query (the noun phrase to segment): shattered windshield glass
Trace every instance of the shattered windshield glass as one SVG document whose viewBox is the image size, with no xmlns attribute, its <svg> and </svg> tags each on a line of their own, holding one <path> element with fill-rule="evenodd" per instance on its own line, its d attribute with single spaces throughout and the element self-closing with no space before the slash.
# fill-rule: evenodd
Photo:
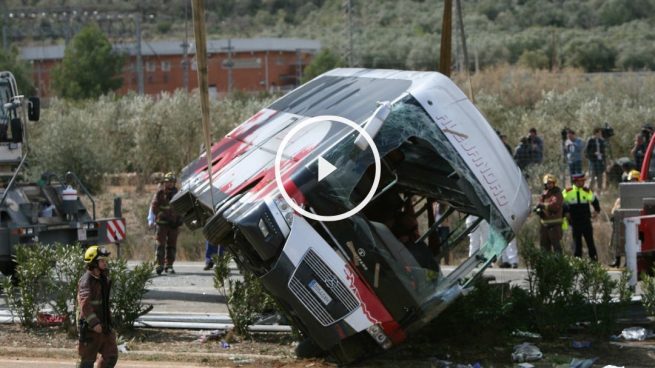
<svg viewBox="0 0 655 368">
<path fill-rule="evenodd" d="M 407 299 L 416 302 L 413 306 L 404 306 L 396 311 L 398 318 L 404 318 L 403 311 L 419 308 L 440 292 L 454 285 L 443 281 L 438 262 L 444 255 L 428 246 L 426 238 L 419 235 L 419 212 L 430 203 L 440 203 L 451 206 L 459 212 L 474 214 L 487 220 L 491 225 L 488 240 L 479 252 L 481 259 L 490 259 L 501 253 L 512 233 L 508 225 L 493 209 L 490 200 L 441 130 L 412 96 L 408 95 L 393 105 L 391 113 L 374 139 L 382 161 L 381 178 L 375 197 L 361 213 L 346 220 L 324 224 L 338 242 L 346 256 L 356 265 L 361 254 L 378 257 L 381 270 L 360 269 L 372 285 L 384 285 L 391 294 L 385 296 L 385 289 L 381 288 L 376 291 L 391 305 L 397 303 L 399 290 L 406 292 Z M 358 134 L 354 131 L 322 156 L 339 169 L 318 183 L 319 187 L 308 194 L 309 203 L 318 214 L 329 215 L 351 209 L 363 199 L 370 189 L 374 174 L 374 160 L 371 149 L 359 150 L 353 143 Z M 453 241 L 466 235 L 469 230 L 462 221 L 453 232 Z M 467 266 L 469 270 L 479 265 L 473 261 Z M 427 231 L 426 226 L 422 225 L 422 232 Z"/>
</svg>

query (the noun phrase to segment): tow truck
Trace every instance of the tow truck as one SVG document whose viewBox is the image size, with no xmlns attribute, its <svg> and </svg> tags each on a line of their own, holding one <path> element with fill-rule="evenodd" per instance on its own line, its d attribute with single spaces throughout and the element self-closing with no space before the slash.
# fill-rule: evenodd
<svg viewBox="0 0 655 368">
<path fill-rule="evenodd" d="M 17 247 L 39 243 L 44 244 L 67 244 L 84 247 L 94 244 L 119 244 L 126 236 L 125 219 L 122 217 L 120 199 L 114 201 L 114 217 L 104 218 L 97 218 L 94 199 L 76 175 L 71 172 L 66 173 L 63 177 L 46 171 L 37 181 L 25 181 L 23 169 L 28 158 L 27 121 L 38 121 L 40 116 L 40 101 L 38 97 L 25 98 L 19 94 L 13 73 L 4 70 L 0 74 L 0 179 L 1 183 L 0 194 L 0 272 L 8 276 L 14 275 L 16 264 L 14 258 Z M 92 212 L 87 210 L 78 194 L 78 188 L 92 205 Z"/>
</svg>

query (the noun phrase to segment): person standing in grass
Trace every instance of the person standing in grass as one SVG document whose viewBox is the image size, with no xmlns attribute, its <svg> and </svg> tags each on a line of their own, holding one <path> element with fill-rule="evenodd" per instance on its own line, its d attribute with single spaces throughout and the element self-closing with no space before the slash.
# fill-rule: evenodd
<svg viewBox="0 0 655 368">
<path fill-rule="evenodd" d="M 598 127 L 593 130 L 593 135 L 587 142 L 585 150 L 586 156 L 589 161 L 590 183 L 590 187 L 593 188 L 595 184 L 598 192 L 602 191 L 604 184 L 604 174 L 606 162 L 606 142 L 602 135 L 602 128 Z"/>
<path fill-rule="evenodd" d="M 575 175 L 583 172 L 582 161 L 582 156 L 584 151 L 585 145 L 584 141 L 576 136 L 576 132 L 570 128 L 567 133 L 567 139 L 564 144 L 564 154 L 566 158 L 569 169 L 569 174 L 571 178 Z"/>
<path fill-rule="evenodd" d="M 537 134 L 537 129 L 533 127 L 529 129 L 529 133 L 528 138 L 531 148 L 533 163 L 538 164 L 542 163 L 543 159 L 544 145 L 543 139 Z"/>
<path fill-rule="evenodd" d="M 151 205 L 152 212 L 155 216 L 157 245 L 156 252 L 157 265 L 156 272 L 159 276 L 164 271 L 171 274 L 175 273 L 173 266 L 176 256 L 176 251 L 178 232 L 178 228 L 182 224 L 181 217 L 172 210 L 170 202 L 177 192 L 177 188 L 175 187 L 176 179 L 175 175 L 171 172 L 164 175 L 163 185 L 154 196 Z"/>
</svg>

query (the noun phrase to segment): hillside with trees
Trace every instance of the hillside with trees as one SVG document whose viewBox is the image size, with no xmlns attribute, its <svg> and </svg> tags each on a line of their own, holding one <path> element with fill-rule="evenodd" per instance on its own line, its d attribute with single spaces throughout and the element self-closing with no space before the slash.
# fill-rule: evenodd
<svg viewBox="0 0 655 368">
<path fill-rule="evenodd" d="M 468 67 L 472 70 L 506 63 L 535 68 L 557 69 L 564 67 L 577 67 L 589 72 L 609 71 L 654 70 L 655 64 L 655 0 L 462 0 L 463 16 L 470 58 Z M 353 48 L 352 62 L 355 66 L 431 70 L 437 68 L 443 0 L 379 0 L 371 1 L 351 0 L 351 17 L 349 18 L 347 0 L 224 0 L 206 2 L 208 32 L 212 38 L 273 36 L 278 37 L 302 37 L 320 39 L 324 46 L 347 62 L 351 35 Z M 102 15 L 118 11 L 126 14 L 137 11 L 143 14 L 144 39 L 183 38 L 186 28 L 192 36 L 190 0 L 152 0 L 147 2 L 108 0 L 99 5 L 87 0 L 63 0 L 55 2 L 42 0 L 6 0 L 7 9 L 19 9 L 27 20 L 31 17 L 29 11 L 34 10 L 37 27 L 30 33 L 24 30 L 19 42 L 26 43 L 52 35 L 56 38 L 62 17 L 39 16 L 40 10 L 55 12 L 68 9 L 69 25 L 84 24 L 84 10 L 99 9 L 97 17 L 102 29 Z M 10 28 L 18 28 L 20 16 L 9 18 Z M 133 26 L 128 23 L 120 41 L 126 41 Z M 461 52 L 455 46 L 453 52 L 461 70 Z M 72 20 L 71 11 L 78 9 Z M 106 27 L 118 24 L 113 20 Z"/>
</svg>

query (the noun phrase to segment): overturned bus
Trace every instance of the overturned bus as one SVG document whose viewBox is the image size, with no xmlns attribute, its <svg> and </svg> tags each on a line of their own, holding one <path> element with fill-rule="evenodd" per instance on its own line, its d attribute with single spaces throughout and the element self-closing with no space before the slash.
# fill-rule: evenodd
<svg viewBox="0 0 655 368">
<path fill-rule="evenodd" d="M 402 344 L 408 335 L 423 327 L 470 287 L 474 279 L 497 258 L 515 235 L 530 211 L 530 194 L 526 181 L 496 133 L 460 89 L 448 78 L 435 72 L 353 69 L 336 69 L 324 74 L 290 92 L 237 127 L 211 148 L 211 186 L 206 157 L 202 155 L 183 170 L 181 189 L 171 203 L 190 228 L 201 228 L 209 241 L 227 246 L 240 266 L 256 274 L 306 337 L 344 363 Z M 484 246 L 445 275 L 440 268 L 443 260 L 480 221 L 488 221 L 491 232 Z M 311 117 L 318 121 L 289 133 Z M 466 215 L 478 217 L 472 226 L 465 226 Z M 341 120 L 350 120 L 364 129 L 355 129 Z M 340 216 L 359 207 L 358 213 Z M 448 222 L 451 231 L 443 231 Z M 361 139 L 366 134 L 373 141 Z"/>
</svg>

